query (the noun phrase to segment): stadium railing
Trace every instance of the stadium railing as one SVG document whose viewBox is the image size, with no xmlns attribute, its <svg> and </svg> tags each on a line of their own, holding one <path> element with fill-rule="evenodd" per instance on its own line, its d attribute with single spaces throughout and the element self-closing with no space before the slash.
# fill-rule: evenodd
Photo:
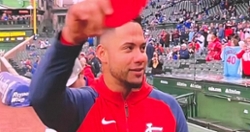
<svg viewBox="0 0 250 132">
<path fill-rule="evenodd" d="M 24 28 L 28 28 L 32 27 L 32 23 L 31 25 L 32 21 L 29 19 L 26 19 L 22 20 L 0 20 L 0 28 L 13 28 L 17 27 L 16 28 L 20 27 Z M 41 22 L 37 21 L 37 25 L 40 25 L 40 23 Z"/>
<path fill-rule="evenodd" d="M 12 58 L 16 57 L 16 55 L 17 53 L 26 49 L 26 44 L 27 46 L 28 42 L 32 40 L 34 36 L 31 36 L 31 37 L 19 44 L 15 47 L 4 54 L 4 56 L 0 58 L 0 70 L 1 72 L 5 71 L 10 73 L 14 75 L 18 75 L 19 77 L 19 75 L 16 70 L 12 67 L 8 60 Z M 24 78 L 25 79 L 29 80 L 30 79 Z"/>
</svg>

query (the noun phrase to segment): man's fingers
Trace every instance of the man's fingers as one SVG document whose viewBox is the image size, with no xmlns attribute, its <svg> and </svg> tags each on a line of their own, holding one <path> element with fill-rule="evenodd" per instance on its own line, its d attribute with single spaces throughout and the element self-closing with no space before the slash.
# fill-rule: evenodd
<svg viewBox="0 0 250 132">
<path fill-rule="evenodd" d="M 76 8 L 73 9 L 75 10 L 71 13 L 75 14 L 76 18 L 80 20 L 85 20 L 89 18 L 90 16 L 91 11 L 90 8 L 85 8 L 86 6 L 91 7 L 91 5 L 87 3 L 83 3 L 85 2 L 78 4 Z"/>
<path fill-rule="evenodd" d="M 111 15 L 113 12 L 113 8 L 111 2 L 111 0 L 97 0 L 99 4 L 99 6 L 100 6 L 102 10 L 105 15 Z"/>
</svg>

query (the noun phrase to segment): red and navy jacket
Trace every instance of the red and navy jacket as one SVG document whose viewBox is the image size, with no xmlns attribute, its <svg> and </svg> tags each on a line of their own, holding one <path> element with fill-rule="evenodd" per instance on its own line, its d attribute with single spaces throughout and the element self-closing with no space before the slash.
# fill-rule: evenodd
<svg viewBox="0 0 250 132">
<path fill-rule="evenodd" d="M 145 82 L 139 91 L 131 92 L 125 100 L 121 93 L 117 93 L 112 91 L 106 86 L 102 76 L 94 83 L 93 87 L 86 87 L 78 89 L 71 89 L 66 87 L 66 83 L 71 74 L 75 59 L 77 58 L 81 50 L 82 45 L 76 46 L 66 46 L 57 40 L 56 39 L 45 55 L 32 79 L 30 87 L 30 95 L 29 97 L 32 105 L 35 111 L 45 125 L 58 131 L 59 132 L 188 132 L 187 124 L 183 113 L 177 102 L 172 96 L 162 92 L 153 88 Z"/>
</svg>

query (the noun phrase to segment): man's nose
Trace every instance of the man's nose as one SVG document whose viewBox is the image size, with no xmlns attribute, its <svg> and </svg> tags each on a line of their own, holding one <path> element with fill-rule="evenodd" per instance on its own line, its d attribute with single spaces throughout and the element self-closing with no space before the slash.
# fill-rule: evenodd
<svg viewBox="0 0 250 132">
<path fill-rule="evenodd" d="M 134 62 L 138 63 L 142 63 L 146 61 L 147 60 L 147 56 L 146 53 L 141 51 L 142 50 L 137 50 L 135 54 L 134 55 Z"/>
</svg>

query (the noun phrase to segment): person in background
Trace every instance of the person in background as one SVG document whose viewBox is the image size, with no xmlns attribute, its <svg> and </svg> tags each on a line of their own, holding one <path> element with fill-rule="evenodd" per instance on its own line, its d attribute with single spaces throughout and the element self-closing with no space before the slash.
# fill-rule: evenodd
<svg viewBox="0 0 250 132">
<path fill-rule="evenodd" d="M 33 62 L 33 67 L 36 68 L 37 68 L 38 65 L 40 61 L 40 57 L 38 55 L 37 57 L 34 63 Z"/>
<path fill-rule="evenodd" d="M 50 43 L 48 39 L 46 39 L 45 42 L 46 45 L 49 46 L 50 46 Z"/>
<path fill-rule="evenodd" d="M 166 60 L 172 60 L 173 56 L 172 55 L 173 53 L 170 48 L 166 48 L 165 54 L 166 56 Z"/>
<path fill-rule="evenodd" d="M 159 41 L 160 44 L 165 47 L 166 46 L 167 47 L 170 45 L 168 44 L 167 43 L 167 38 L 169 42 L 169 38 L 166 37 L 170 37 L 166 35 L 168 35 L 166 31 L 164 30 L 162 30 L 159 36 L 160 40 Z"/>
<path fill-rule="evenodd" d="M 89 37 L 88 40 L 89 46 L 92 47 L 94 46 L 94 38 L 93 37 Z"/>
<path fill-rule="evenodd" d="M 245 35 L 243 29 L 239 29 L 238 35 L 239 35 L 241 41 L 243 41 L 245 39 Z"/>
<path fill-rule="evenodd" d="M 210 44 L 212 41 L 213 32 L 210 30 L 209 29 L 208 34 L 206 39 L 208 44 Z"/>
<path fill-rule="evenodd" d="M 250 25 L 247 25 L 247 28 L 244 29 L 244 34 L 245 34 L 244 38 L 246 38 L 250 37 Z"/>
<path fill-rule="evenodd" d="M 225 27 L 225 32 L 224 30 L 225 34 L 224 32 L 225 37 L 229 39 L 230 36 L 233 35 L 234 32 L 232 28 L 232 27 L 233 26 L 230 22 L 226 24 Z"/>
<path fill-rule="evenodd" d="M 152 69 L 151 74 L 155 75 L 156 74 L 162 74 L 163 70 L 162 72 L 162 68 L 163 64 L 160 62 L 158 54 L 155 52 L 154 51 L 154 55 L 152 59 L 149 63 L 149 67 L 153 68 Z"/>
<path fill-rule="evenodd" d="M 41 40 L 40 43 L 40 49 L 46 49 L 50 46 L 46 44 L 45 41 Z"/>
<path fill-rule="evenodd" d="M 92 71 L 92 69 L 90 65 L 88 65 L 88 64 L 85 57 L 81 57 L 80 60 L 81 64 L 83 68 L 82 73 L 84 75 L 86 82 L 86 86 L 89 86 L 93 84 L 95 79 L 95 77 Z"/>
<path fill-rule="evenodd" d="M 195 54 L 200 55 L 200 44 L 197 43 L 199 42 L 192 42 L 188 44 L 188 49 L 190 54 Z"/>
<path fill-rule="evenodd" d="M 230 43 L 229 43 L 225 46 L 230 46 L 234 47 L 235 46 L 239 46 L 239 40 L 237 38 L 233 37 L 230 39 Z"/>
<path fill-rule="evenodd" d="M 219 39 L 216 35 L 216 33 L 212 33 L 211 36 L 212 34 L 211 39 L 212 41 L 209 43 L 208 48 L 208 53 L 206 57 L 206 61 L 221 60 L 222 45 Z"/>
<path fill-rule="evenodd" d="M 172 56 L 173 60 L 178 60 L 179 55 L 179 51 L 178 46 L 175 46 L 173 49 Z"/>
<path fill-rule="evenodd" d="M 162 54 L 164 51 L 164 50 L 161 44 L 160 43 L 156 43 L 155 48 L 155 52 L 157 52 L 157 54 L 162 55 Z"/>
<path fill-rule="evenodd" d="M 190 36 L 188 38 L 188 42 L 192 42 L 194 37 L 195 33 L 193 28 L 191 28 L 188 36 Z"/>
<path fill-rule="evenodd" d="M 152 60 L 154 52 L 155 52 L 155 49 L 153 45 L 153 41 L 149 41 L 151 42 L 148 42 L 146 49 L 146 53 L 148 58 L 148 62 L 150 62 Z"/>
<path fill-rule="evenodd" d="M 93 72 L 95 77 L 97 77 L 98 73 L 100 73 L 100 63 L 97 57 L 96 57 L 94 52 L 90 52 L 88 55 L 88 60 L 92 68 L 92 72 Z"/>
<path fill-rule="evenodd" d="M 199 54 L 202 54 L 204 50 L 205 46 L 205 38 L 200 31 L 199 33 L 198 31 L 196 38 L 195 39 L 195 43 L 198 44 L 199 44 L 199 51 L 195 51 Z"/>
<path fill-rule="evenodd" d="M 179 52 L 179 59 L 189 59 L 190 56 L 189 53 L 188 49 L 186 44 L 182 44 L 181 47 L 181 48 Z"/>
<path fill-rule="evenodd" d="M 237 58 L 242 60 L 242 77 L 245 78 L 250 78 L 250 67 L 249 69 L 250 65 L 250 37 L 247 38 L 243 41 L 245 42 L 240 44 L 242 49 L 237 55 Z"/>
<path fill-rule="evenodd" d="M 222 24 L 219 25 L 218 37 L 221 41 L 224 37 L 225 39 L 225 30 Z"/>
<path fill-rule="evenodd" d="M 180 34 L 179 36 L 179 31 L 176 29 L 173 33 L 172 35 L 174 44 L 175 46 L 179 44 L 179 38 Z"/>
<path fill-rule="evenodd" d="M 27 69 L 26 73 L 27 72 L 28 72 L 32 74 L 32 76 L 35 72 L 36 70 L 37 69 L 32 66 L 34 65 L 26 65 Z"/>
<path fill-rule="evenodd" d="M 77 58 L 76 58 L 72 72 L 66 84 L 67 87 L 72 88 L 80 88 L 86 86 L 86 82 L 84 78 L 84 75 L 82 74 L 83 68 L 81 63 L 79 59 Z"/>
</svg>

